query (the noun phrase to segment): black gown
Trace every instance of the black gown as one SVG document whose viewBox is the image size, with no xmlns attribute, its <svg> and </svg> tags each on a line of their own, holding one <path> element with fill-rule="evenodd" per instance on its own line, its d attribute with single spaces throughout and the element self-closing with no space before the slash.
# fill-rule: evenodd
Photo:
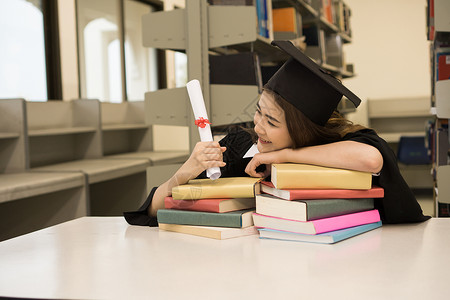
<svg viewBox="0 0 450 300">
<path fill-rule="evenodd" d="M 351 140 L 367 144 L 373 146 L 379 150 L 383 157 L 383 167 L 378 177 L 373 175 L 373 184 L 377 185 L 384 188 L 384 198 L 375 199 L 375 206 L 379 211 L 383 223 L 404 223 L 421 222 L 431 218 L 423 215 L 422 210 L 411 190 L 401 175 L 398 167 L 395 154 L 385 141 L 378 136 L 372 129 L 365 129 L 356 132 L 347 134 L 342 140 Z M 221 146 L 228 147 L 223 156 L 223 160 L 227 163 L 225 167 L 221 168 L 222 177 L 234 177 L 249 176 L 245 173 L 245 169 L 251 158 L 242 158 L 253 144 L 250 134 L 243 130 L 238 130 L 231 132 L 219 142 Z M 124 216 L 128 223 L 132 225 L 151 226 L 157 226 L 157 218 L 149 216 L 147 211 L 157 187 L 153 188 L 144 204 L 137 211 L 129 212 L 125 212 Z M 204 177 L 204 172 L 199 177 Z"/>
</svg>

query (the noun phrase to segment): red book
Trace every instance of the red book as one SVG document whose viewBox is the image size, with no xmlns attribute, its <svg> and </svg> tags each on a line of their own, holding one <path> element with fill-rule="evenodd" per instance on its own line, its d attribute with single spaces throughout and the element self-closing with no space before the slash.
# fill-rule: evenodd
<svg viewBox="0 0 450 300">
<path fill-rule="evenodd" d="M 437 80 L 449 80 L 450 78 L 450 53 L 438 53 L 437 56 L 438 63 L 437 72 Z"/>
<path fill-rule="evenodd" d="M 331 199 L 329 198 L 338 199 L 363 198 L 380 198 L 384 197 L 384 189 L 380 187 L 374 186 L 368 190 L 361 190 L 339 189 L 288 189 L 290 190 L 276 189 L 271 182 L 263 181 L 261 184 L 261 191 L 268 194 L 287 200 L 321 199 Z"/>
<path fill-rule="evenodd" d="M 246 209 L 253 208 L 255 207 L 255 198 L 237 198 L 215 199 L 184 200 L 176 200 L 171 197 L 165 197 L 165 209 L 174 209 L 194 211 L 209 212 L 221 213 Z"/>
</svg>

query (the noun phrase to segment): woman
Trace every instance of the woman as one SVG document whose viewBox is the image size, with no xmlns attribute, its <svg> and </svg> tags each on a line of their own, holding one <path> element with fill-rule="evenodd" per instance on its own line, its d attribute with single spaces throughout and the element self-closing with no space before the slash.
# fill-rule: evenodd
<svg viewBox="0 0 450 300">
<path fill-rule="evenodd" d="M 422 222 L 430 217 L 423 216 L 422 211 L 413 194 L 399 172 L 395 155 L 384 140 L 377 136 L 374 131 L 359 125 L 354 125 L 340 116 L 335 110 L 343 94 L 358 107 L 361 100 L 333 77 L 322 70 L 288 41 L 276 41 L 272 42 L 291 57 L 268 82 L 258 102 L 254 118 L 254 132 L 239 130 L 230 133 L 220 142 L 200 142 L 196 144 L 190 157 L 174 175 L 171 179 L 152 191 L 140 211 L 124 213 L 129 224 L 157 226 L 156 214 L 157 210 L 164 207 L 164 198 L 171 195 L 171 190 L 174 186 L 186 183 L 202 174 L 207 169 L 213 167 L 221 167 L 222 177 L 241 176 L 268 177 L 270 170 L 269 164 L 287 162 L 302 163 L 369 172 L 374 173 L 373 180 L 374 184 L 383 187 L 385 191 L 384 198 L 376 199 L 376 206 L 384 223 Z"/>
</svg>

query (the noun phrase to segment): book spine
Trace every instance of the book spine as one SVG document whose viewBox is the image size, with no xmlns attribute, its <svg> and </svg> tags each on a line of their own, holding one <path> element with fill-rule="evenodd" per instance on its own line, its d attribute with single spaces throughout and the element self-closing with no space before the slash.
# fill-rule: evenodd
<svg viewBox="0 0 450 300">
<path fill-rule="evenodd" d="M 347 198 L 351 199 L 364 198 L 380 198 L 384 197 L 384 190 L 381 188 L 371 190 L 334 190 L 321 190 L 324 192 L 320 193 L 319 190 L 316 193 L 314 190 L 301 192 L 302 191 L 290 191 L 290 200 L 313 199 L 322 199 L 330 197 L 339 198 Z"/>
<path fill-rule="evenodd" d="M 165 201 L 165 209 L 172 209 L 189 210 L 193 211 L 214 212 L 220 212 L 220 201 L 193 200 L 177 200 L 170 197 L 166 197 L 164 203 Z"/>
<path fill-rule="evenodd" d="M 223 227 L 242 228 L 242 214 L 218 213 L 199 212 L 193 211 L 174 210 L 160 209 L 157 213 L 158 222 L 162 223 L 171 224 L 191 225 L 208 226 Z"/>
<path fill-rule="evenodd" d="M 314 220 L 333 217 L 348 214 L 364 211 L 370 210 L 374 210 L 374 200 L 367 198 L 365 199 L 335 199 L 313 200 L 305 200 L 306 208 L 307 220 Z"/>
<path fill-rule="evenodd" d="M 306 169 L 300 169 L 290 168 L 278 170 L 275 164 L 272 167 L 272 182 L 275 187 L 279 189 L 291 189 L 299 188 L 320 189 L 327 189 L 331 188 L 340 189 L 360 189 L 367 190 L 371 188 L 372 180 L 372 174 L 367 172 L 363 172 L 348 170 L 328 168 Z"/>
<path fill-rule="evenodd" d="M 230 183 L 227 185 L 211 185 L 205 184 L 191 185 L 189 184 L 177 186 L 172 189 L 172 198 L 178 200 L 212 199 L 231 198 L 251 198 L 255 196 L 255 191 L 259 190 L 259 183 L 252 182 L 247 184 Z M 239 178 L 235 180 L 239 182 Z"/>
<path fill-rule="evenodd" d="M 278 189 L 274 188 L 270 182 L 262 182 L 261 187 L 262 192 L 273 195 L 286 200 L 309 200 L 316 199 L 339 198 L 337 199 L 347 198 L 351 199 L 356 198 L 380 198 L 384 197 L 384 189 L 379 187 L 375 186 L 368 190 L 360 190 L 338 189 Z"/>
<path fill-rule="evenodd" d="M 369 211 L 361 212 L 340 216 L 322 219 L 312 221 L 316 230 L 316 234 L 321 233 L 347 228 L 360 225 L 372 223 L 380 221 L 380 218 L 378 210 L 371 210 Z"/>
</svg>

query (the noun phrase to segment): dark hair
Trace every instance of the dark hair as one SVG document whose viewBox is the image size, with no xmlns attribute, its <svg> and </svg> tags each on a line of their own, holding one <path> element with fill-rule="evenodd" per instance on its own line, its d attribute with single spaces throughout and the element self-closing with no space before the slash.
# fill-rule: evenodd
<svg viewBox="0 0 450 300">
<path fill-rule="evenodd" d="M 275 101 L 285 113 L 285 117 L 289 134 L 293 142 L 293 148 L 325 144 L 338 141 L 344 136 L 349 133 L 364 129 L 366 128 L 361 125 L 356 125 L 346 119 L 336 111 L 334 111 L 330 118 L 324 126 L 317 125 L 309 119 L 299 110 L 290 103 L 285 100 L 279 95 L 269 89 L 265 88 L 264 91 L 273 97 Z"/>
</svg>

